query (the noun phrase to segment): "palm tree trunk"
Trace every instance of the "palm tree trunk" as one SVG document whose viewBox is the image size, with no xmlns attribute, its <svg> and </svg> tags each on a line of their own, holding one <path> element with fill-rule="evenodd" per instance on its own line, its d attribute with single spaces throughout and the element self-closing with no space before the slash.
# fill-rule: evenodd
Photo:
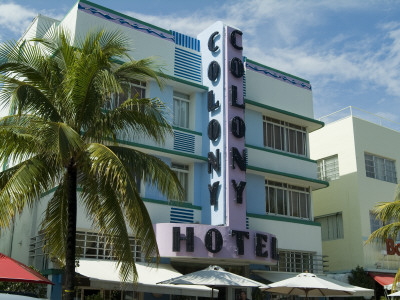
<svg viewBox="0 0 400 300">
<path fill-rule="evenodd" d="M 75 258 L 76 236 L 77 205 L 77 168 L 75 164 L 75 161 L 72 157 L 67 167 L 68 200 L 67 211 L 68 214 L 67 225 L 66 257 L 65 278 L 65 282 L 64 299 L 69 300 L 73 300 L 75 293 Z"/>
</svg>

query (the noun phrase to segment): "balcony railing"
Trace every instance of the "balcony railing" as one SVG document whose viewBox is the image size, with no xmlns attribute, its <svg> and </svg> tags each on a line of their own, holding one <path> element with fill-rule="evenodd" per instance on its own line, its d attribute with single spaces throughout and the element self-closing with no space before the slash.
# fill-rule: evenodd
<svg viewBox="0 0 400 300">
<path fill-rule="evenodd" d="M 329 114 L 318 119 L 318 120 L 322 121 L 326 124 L 332 123 L 351 116 L 356 117 L 387 128 L 397 131 L 400 131 L 400 123 L 394 121 L 390 119 L 367 111 L 353 106 L 349 106 L 333 113 Z"/>
<path fill-rule="evenodd" d="M 308 272 L 317 274 L 321 274 L 327 270 L 328 266 L 327 256 L 321 255 L 317 255 L 313 253 L 309 252 L 302 252 L 283 250 L 279 250 L 279 259 L 277 265 L 271 267 L 271 271 L 290 272 L 299 273 L 304 272 Z"/>
</svg>

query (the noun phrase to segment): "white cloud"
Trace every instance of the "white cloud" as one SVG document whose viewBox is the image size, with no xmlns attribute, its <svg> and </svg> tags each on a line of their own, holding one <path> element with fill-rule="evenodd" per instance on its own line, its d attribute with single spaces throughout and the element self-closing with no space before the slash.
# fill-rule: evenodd
<svg viewBox="0 0 400 300">
<path fill-rule="evenodd" d="M 12 3 L 0 3 L 0 26 L 17 34 L 22 34 L 30 23 L 37 14 L 37 11 L 25 7 L 18 4 Z"/>
</svg>

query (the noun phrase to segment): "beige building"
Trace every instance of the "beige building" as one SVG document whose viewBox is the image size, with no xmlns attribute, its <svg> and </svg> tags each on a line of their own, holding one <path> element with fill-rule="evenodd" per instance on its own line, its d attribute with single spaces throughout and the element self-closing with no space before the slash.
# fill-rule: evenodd
<svg viewBox="0 0 400 300">
<path fill-rule="evenodd" d="M 330 187 L 312 192 L 315 221 L 321 223 L 323 247 L 323 255 L 327 255 L 329 260 L 328 272 L 347 273 L 359 265 L 370 272 L 395 273 L 399 267 L 400 257 L 396 254 L 388 252 L 385 245 L 364 245 L 371 233 L 382 225 L 376 221 L 372 210 L 378 202 L 393 201 L 398 181 L 397 173 L 400 169 L 400 124 L 388 120 L 353 107 L 349 107 L 343 110 L 320 119 L 326 123 L 324 128 L 310 134 L 310 157 L 318 161 L 318 172 L 320 179 L 329 181 Z"/>
</svg>

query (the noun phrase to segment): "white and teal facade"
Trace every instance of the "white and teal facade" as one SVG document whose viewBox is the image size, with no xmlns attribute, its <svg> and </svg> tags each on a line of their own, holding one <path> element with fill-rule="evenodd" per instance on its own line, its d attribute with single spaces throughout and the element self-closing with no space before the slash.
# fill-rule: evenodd
<svg viewBox="0 0 400 300">
<path fill-rule="evenodd" d="M 163 65 L 167 78 L 162 90 L 154 81 L 130 83 L 130 93 L 137 92 L 148 98 L 159 97 L 169 109 L 169 117 L 175 133 L 167 138 L 165 145 L 159 145 L 136 134 L 118 138 L 121 144 L 143 150 L 160 158 L 174 169 L 186 191 L 185 202 L 169 201 L 154 188 L 140 182 L 140 192 L 152 219 L 162 260 L 180 270 L 187 271 L 213 264 L 235 269 L 246 276 L 260 276 L 272 282 L 281 273 L 309 270 L 320 274 L 323 268 L 320 224 L 314 222 L 311 192 L 326 187 L 328 183 L 317 178 L 317 162 L 309 158 L 308 134 L 323 127 L 323 123 L 313 118 L 312 88 L 308 81 L 269 67 L 244 56 L 247 46 L 241 42 L 246 31 L 217 22 L 205 29 L 195 38 L 155 26 L 87 1 L 79 1 L 60 22 L 41 16 L 35 19 L 26 33 L 27 37 L 36 35 L 39 21 L 50 26 L 65 26 L 77 38 L 84 35 L 89 29 L 98 27 L 121 31 L 133 40 L 132 58 L 139 59 L 151 56 Z M 39 223 L 48 195 L 44 195 L 40 205 L 22 215 L 13 228 L 14 235 L 4 235 L 0 250 L 26 263 L 40 264 L 40 251 L 31 250 L 40 244 Z M 82 257 L 94 259 L 104 259 L 106 250 L 99 249 L 99 239 L 81 210 L 77 227 L 81 239 Z M 147 299 L 153 297 L 150 290 L 139 295 Z M 227 289 L 227 297 L 233 297 L 234 290 Z M 140 246 L 135 249 L 140 259 Z M 53 269 L 50 263 L 46 268 Z"/>
</svg>

